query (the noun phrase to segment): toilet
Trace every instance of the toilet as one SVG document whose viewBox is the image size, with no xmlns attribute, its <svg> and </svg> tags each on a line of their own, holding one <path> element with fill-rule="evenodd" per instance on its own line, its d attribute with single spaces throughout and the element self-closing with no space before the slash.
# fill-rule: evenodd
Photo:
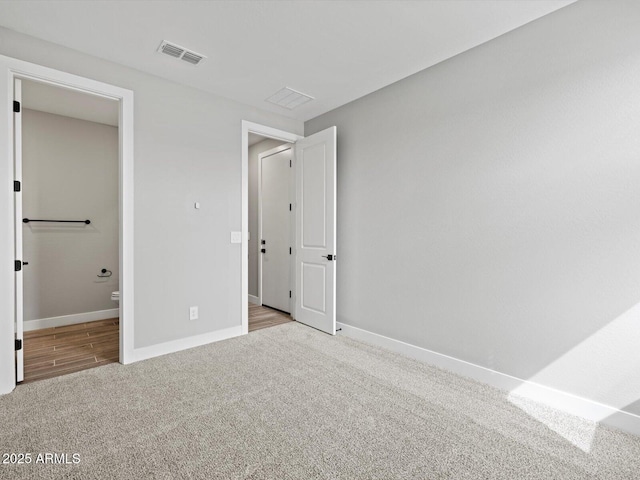
<svg viewBox="0 0 640 480">
<path fill-rule="evenodd" d="M 112 292 L 111 296 L 111 300 L 117 302 L 119 302 L 120 294 L 119 290 L 114 292 Z"/>
</svg>

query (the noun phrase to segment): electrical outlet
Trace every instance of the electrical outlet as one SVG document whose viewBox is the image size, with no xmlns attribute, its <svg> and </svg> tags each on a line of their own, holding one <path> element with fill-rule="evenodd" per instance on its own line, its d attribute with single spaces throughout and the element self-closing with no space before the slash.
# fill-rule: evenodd
<svg viewBox="0 0 640 480">
<path fill-rule="evenodd" d="M 192 320 L 197 320 L 199 317 L 198 308 L 197 306 L 193 306 L 189 308 L 189 319 Z"/>
</svg>

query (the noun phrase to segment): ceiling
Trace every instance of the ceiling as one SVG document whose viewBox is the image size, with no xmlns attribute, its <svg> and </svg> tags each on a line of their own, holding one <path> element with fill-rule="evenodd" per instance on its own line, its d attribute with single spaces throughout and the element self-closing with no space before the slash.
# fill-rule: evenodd
<svg viewBox="0 0 640 480">
<path fill-rule="evenodd" d="M 53 86 L 43 83 L 32 81 L 22 80 L 22 106 L 27 109 L 35 110 L 89 121 L 118 127 L 119 107 L 119 102 L 99 96 Z"/>
<path fill-rule="evenodd" d="M 266 139 L 262 136 L 251 132 L 249 132 L 248 137 L 248 146 L 252 146 Z"/>
<path fill-rule="evenodd" d="M 252 146 L 267 139 L 272 138 L 249 132 L 248 137 L 248 146 Z M 289 142 L 282 141 L 283 145 L 284 144 Z"/>
<path fill-rule="evenodd" d="M 261 0 L 215 1 L 122 1 L 0 0 L 0 25 L 4 27 L 266 110 L 304 121 L 356 99 L 505 33 L 569 4 L 576 0 L 520 0 L 342 1 L 265 1 Z M 155 52 L 163 39 L 208 56 L 198 67 Z M 266 102 L 266 98 L 286 86 L 312 96 L 314 100 L 292 110 Z"/>
</svg>

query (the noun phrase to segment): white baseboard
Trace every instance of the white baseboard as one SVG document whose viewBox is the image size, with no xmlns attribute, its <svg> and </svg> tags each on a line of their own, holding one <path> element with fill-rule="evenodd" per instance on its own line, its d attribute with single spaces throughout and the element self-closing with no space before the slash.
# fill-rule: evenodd
<svg viewBox="0 0 640 480">
<path fill-rule="evenodd" d="M 192 348 L 242 335 L 242 326 L 237 326 L 229 328 L 194 336 L 140 348 L 134 348 L 131 362 L 135 362 Z"/>
<path fill-rule="evenodd" d="M 47 328 L 57 327 L 94 321 L 102 320 L 119 317 L 119 309 L 117 308 L 112 309 L 97 311 L 54 317 L 40 319 L 28 320 L 24 321 L 24 331 L 29 331 Z"/>
<path fill-rule="evenodd" d="M 640 436 L 640 416 L 625 412 L 616 408 L 533 382 L 512 376 L 452 357 L 342 323 L 337 323 L 337 328 L 341 328 L 341 333 L 352 338 L 374 345 L 379 346 L 414 359 L 419 360 L 507 391 L 512 392 L 517 389 L 517 395 L 526 398 L 539 402 L 565 412 L 613 427 Z"/>
<path fill-rule="evenodd" d="M 250 294 L 248 296 L 248 302 L 256 305 L 260 305 L 260 302 L 258 297 Z"/>
</svg>

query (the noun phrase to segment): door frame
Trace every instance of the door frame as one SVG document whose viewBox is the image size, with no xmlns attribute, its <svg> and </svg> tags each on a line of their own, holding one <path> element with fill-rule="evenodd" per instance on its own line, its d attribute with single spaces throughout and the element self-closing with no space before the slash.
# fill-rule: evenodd
<svg viewBox="0 0 640 480">
<path fill-rule="evenodd" d="M 262 159 L 263 159 L 287 150 L 291 150 L 291 159 L 293 160 L 295 144 L 287 143 L 258 154 L 258 241 L 262 239 L 263 235 L 262 202 L 263 204 L 262 193 Z M 263 256 L 259 254 L 258 267 L 258 299 L 259 305 L 263 305 L 262 290 L 263 280 L 262 276 L 263 272 Z M 292 250 L 295 243 L 295 213 L 292 209 L 289 214 L 289 240 Z M 294 168 L 289 169 L 289 203 L 295 203 L 295 196 L 292 197 L 292 192 L 295 193 L 295 181 Z M 292 259 L 294 255 L 289 255 L 289 290 L 293 291 L 295 280 L 292 276 L 294 272 Z M 291 316 L 294 317 L 293 303 L 292 302 L 293 297 L 289 298 L 289 311 Z"/>
<path fill-rule="evenodd" d="M 0 264 L 13 265 L 15 244 L 14 201 L 13 183 L 14 177 L 14 154 L 13 91 L 15 78 L 44 83 L 57 87 L 108 98 L 119 102 L 119 211 L 120 319 L 119 362 L 125 364 L 134 362 L 134 191 L 134 157 L 133 142 L 134 128 L 133 91 L 76 75 L 9 57 L 0 55 L 0 91 L 4 88 L 5 95 L 0 95 L 0 111 L 6 112 L 6 116 L 0 118 L 0 145 L 6 145 L 5 160 L 0 162 L 0 199 L 3 206 L 0 210 Z M 0 350 L 0 394 L 7 393 L 15 388 L 14 348 L 15 328 L 15 274 L 13 269 L 3 268 L 0 273 Z"/>
<path fill-rule="evenodd" d="M 300 135 L 264 125 L 242 120 L 241 139 L 241 146 L 242 158 L 241 167 L 242 171 L 241 175 L 242 179 L 242 199 L 241 203 L 242 207 L 241 222 L 242 239 L 241 258 L 241 320 L 242 334 L 248 334 L 248 232 L 248 169 L 249 157 L 248 153 L 249 143 L 249 133 L 251 133 L 293 144 L 304 137 Z M 296 313 L 292 311 L 292 318 Z"/>
</svg>

